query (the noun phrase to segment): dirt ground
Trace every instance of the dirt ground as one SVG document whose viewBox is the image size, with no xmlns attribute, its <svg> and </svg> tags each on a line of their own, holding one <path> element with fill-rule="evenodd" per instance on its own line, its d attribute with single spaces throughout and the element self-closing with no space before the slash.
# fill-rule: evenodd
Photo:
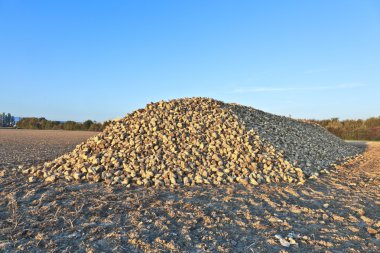
<svg viewBox="0 0 380 253">
<path fill-rule="evenodd" d="M 19 164 L 33 164 L 56 157 L 73 149 L 76 145 L 94 135 L 98 132 L 82 131 L 45 130 L 0 129 L 0 166 Z"/>
<path fill-rule="evenodd" d="M 241 185 L 190 187 L 180 189 L 160 188 L 136 188 L 128 189 L 123 186 L 107 186 L 100 183 L 69 183 L 62 181 L 51 184 L 42 182 L 28 183 L 27 177 L 18 172 L 17 165 L 25 163 L 36 163 L 51 159 L 71 149 L 94 133 L 85 132 L 0 130 L 0 252 L 269 252 L 380 252 L 380 142 L 369 142 L 362 162 L 337 168 L 315 179 L 309 179 L 303 186 L 289 185 L 263 185 L 259 187 L 246 188 Z M 292 238 L 287 240 L 291 245 L 281 244 L 278 235 Z"/>
</svg>

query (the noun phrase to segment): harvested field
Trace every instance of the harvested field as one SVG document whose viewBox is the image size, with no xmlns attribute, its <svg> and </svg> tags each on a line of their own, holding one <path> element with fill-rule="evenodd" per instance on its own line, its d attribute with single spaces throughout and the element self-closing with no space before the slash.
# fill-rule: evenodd
<svg viewBox="0 0 380 253">
<path fill-rule="evenodd" d="M 54 158 L 73 149 L 77 144 L 97 134 L 97 132 L 77 131 L 45 130 L 41 131 L 37 130 L 5 129 L 0 129 L 0 166 L 15 165 L 26 165 L 40 163 Z"/>
<path fill-rule="evenodd" d="M 284 184 L 264 184 L 259 187 L 244 187 L 239 184 L 212 186 L 208 185 L 194 186 L 173 189 L 169 188 L 139 187 L 127 188 L 123 185 L 107 185 L 100 183 L 58 181 L 52 184 L 44 182 L 27 183 L 28 176 L 20 173 L 16 166 L 23 162 L 39 163 L 56 158 L 69 150 L 92 134 L 87 132 L 62 132 L 63 135 L 42 131 L 0 130 L 0 251 L 9 252 L 107 252 L 115 251 L 124 252 L 380 252 L 380 143 L 368 143 L 368 148 L 364 155 L 363 161 L 343 167 L 338 166 L 328 174 L 323 174 L 317 178 L 307 180 L 304 185 Z M 35 136 L 50 136 L 43 141 L 36 140 Z M 17 140 L 17 145 L 12 144 L 12 140 Z"/>
</svg>

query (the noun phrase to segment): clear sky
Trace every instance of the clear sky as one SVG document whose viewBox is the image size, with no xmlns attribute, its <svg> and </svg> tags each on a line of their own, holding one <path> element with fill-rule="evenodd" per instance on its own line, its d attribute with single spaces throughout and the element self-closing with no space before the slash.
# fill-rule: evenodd
<svg viewBox="0 0 380 253">
<path fill-rule="evenodd" d="M 174 1 L 94 1 L 63 0 L 57 1 L 0 0 L 0 111 L 9 112 L 17 116 L 42 116 L 54 120 L 77 120 L 94 119 L 100 121 L 120 117 L 153 101 L 196 96 L 211 97 L 228 102 L 235 102 L 251 106 L 272 113 L 300 118 L 364 118 L 380 115 L 380 1 L 355 0 L 297 1 L 221 1 L 188 0 Z"/>
</svg>

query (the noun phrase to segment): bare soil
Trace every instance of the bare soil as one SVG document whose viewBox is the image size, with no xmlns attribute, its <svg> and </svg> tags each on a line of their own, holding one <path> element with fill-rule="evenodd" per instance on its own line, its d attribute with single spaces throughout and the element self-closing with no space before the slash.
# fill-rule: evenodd
<svg viewBox="0 0 380 253">
<path fill-rule="evenodd" d="M 71 151 L 76 145 L 92 136 L 96 135 L 98 132 L 82 131 L 45 130 L 10 129 L 0 129 L 0 166 L 23 164 L 36 164 L 59 156 L 66 152 Z"/>
<path fill-rule="evenodd" d="M 302 186 L 279 184 L 262 185 L 258 187 L 246 188 L 238 184 L 218 187 L 212 186 L 177 188 L 135 188 L 129 189 L 122 186 L 107 186 L 101 183 L 72 183 L 61 181 L 51 184 L 43 182 L 27 183 L 27 176 L 20 174 L 17 169 L 17 165 L 27 163 L 38 163 L 55 158 L 95 133 L 82 132 L 12 130 L 0 130 L 0 252 L 183 252 L 380 252 L 380 142 L 369 142 L 362 162 L 341 167 L 315 179 L 310 179 Z M 287 247 L 282 246 L 275 234 L 285 237 L 291 232 L 295 243 Z"/>
</svg>

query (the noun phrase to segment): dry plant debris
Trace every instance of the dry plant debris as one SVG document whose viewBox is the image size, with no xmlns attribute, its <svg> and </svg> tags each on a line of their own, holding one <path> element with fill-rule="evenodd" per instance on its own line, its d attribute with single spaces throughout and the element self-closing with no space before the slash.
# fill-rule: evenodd
<svg viewBox="0 0 380 253">
<path fill-rule="evenodd" d="M 353 160 L 344 166 L 335 166 L 330 169 L 328 174 L 309 180 L 303 185 L 282 183 L 273 185 L 263 184 L 258 187 L 244 187 L 239 184 L 221 185 L 217 187 L 206 185 L 173 188 L 167 187 L 137 187 L 127 188 L 122 184 L 108 185 L 101 183 L 57 181 L 53 184 L 43 182 L 27 183 L 28 175 L 23 175 L 17 170 L 18 160 L 29 161 L 35 160 L 35 153 L 24 151 L 13 163 L 9 158 L 15 151 L 22 150 L 22 138 L 25 146 L 30 146 L 30 139 L 25 137 L 23 130 L 0 130 L 0 146 L 8 143 L 11 136 L 20 140 L 19 145 L 4 149 L 4 156 L 0 155 L 0 252 L 204 252 L 380 252 L 380 142 L 368 143 L 368 148 L 362 161 Z M 61 142 L 60 148 L 71 150 L 73 144 L 88 138 L 84 132 L 76 132 L 76 142 L 72 134 L 70 143 L 58 136 L 39 146 L 41 155 L 36 163 L 42 163 L 57 156 L 55 149 L 56 143 Z M 32 131 L 28 132 L 35 139 L 42 139 L 49 131 Z M 356 145 L 365 146 L 363 142 Z"/>
<path fill-rule="evenodd" d="M 38 178 L 43 178 L 47 182 L 53 182 L 60 178 L 70 181 L 101 181 L 107 184 L 123 184 L 129 187 L 134 185 L 155 186 L 171 186 L 207 184 L 217 185 L 237 182 L 246 185 L 255 185 L 274 182 L 303 183 L 305 179 L 304 168 L 309 176 L 309 167 L 319 164 L 318 159 L 325 158 L 315 169 L 321 170 L 323 166 L 357 154 L 360 150 L 341 141 L 319 127 L 283 117 L 279 118 L 273 115 L 260 112 L 260 116 L 254 116 L 259 112 L 251 108 L 230 104 L 207 98 L 188 98 L 148 104 L 145 109 L 140 109 L 119 120 L 115 121 L 102 132 L 76 147 L 73 151 L 45 164 L 26 169 L 22 168 L 24 174 L 32 174 L 28 181 L 33 182 Z M 309 140 L 313 138 L 309 146 L 305 146 L 302 138 Z M 321 143 L 326 139 L 330 139 L 328 143 Z M 343 151 L 331 153 L 334 149 Z M 313 151 L 319 155 L 312 155 Z"/>
</svg>

